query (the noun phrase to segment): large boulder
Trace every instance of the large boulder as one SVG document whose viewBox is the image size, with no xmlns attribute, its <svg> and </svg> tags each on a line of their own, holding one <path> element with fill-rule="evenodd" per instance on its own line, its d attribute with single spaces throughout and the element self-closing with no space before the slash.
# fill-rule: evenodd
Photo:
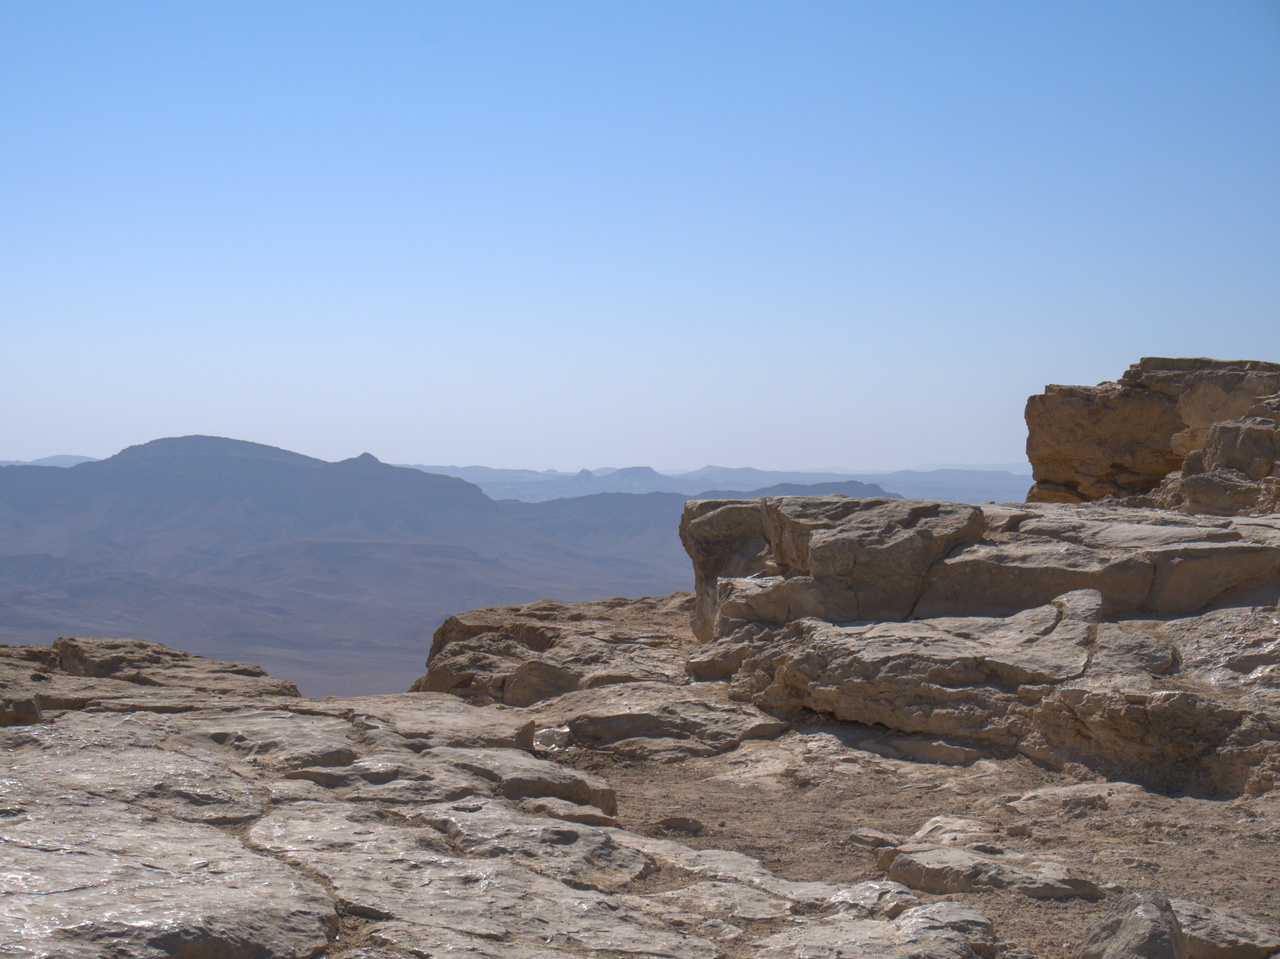
<svg viewBox="0 0 1280 959">
<path fill-rule="evenodd" d="M 685 592 L 654 599 L 614 599 L 568 605 L 545 600 L 520 606 L 492 607 L 451 616 L 436 630 L 427 663 L 428 672 L 411 686 L 410 692 L 448 692 L 479 704 L 499 703 L 526 707 L 572 691 L 626 683 L 683 681 L 682 648 L 690 639 L 688 623 L 693 597 Z"/>
<path fill-rule="evenodd" d="M 1035 480 L 1028 501 L 1073 503 L 1156 494 L 1162 505 L 1217 514 L 1269 512 L 1278 508 L 1276 440 L 1280 426 L 1280 363 L 1144 357 L 1118 380 L 1092 387 L 1051 385 L 1028 400 L 1025 416 L 1028 427 L 1027 451 Z"/>
</svg>

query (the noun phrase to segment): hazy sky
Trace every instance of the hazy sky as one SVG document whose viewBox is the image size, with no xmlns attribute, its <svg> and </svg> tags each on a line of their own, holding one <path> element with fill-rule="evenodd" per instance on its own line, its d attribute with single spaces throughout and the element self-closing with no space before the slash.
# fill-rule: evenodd
<svg viewBox="0 0 1280 959">
<path fill-rule="evenodd" d="M 928 462 L 1007 462 L 1022 458 L 1024 398 L 1047 384 L 1111 380 L 1144 354 L 1280 360 L 1280 3 L 1270 0 L 1183 2 L 629 2 L 84 2 L 9 0 L 0 5 L 0 460 L 73 453 L 99 457 L 160 436 L 207 433 L 263 442 L 334 460 L 369 451 L 384 461 L 570 469 L 622 465 L 897 468 Z"/>
</svg>

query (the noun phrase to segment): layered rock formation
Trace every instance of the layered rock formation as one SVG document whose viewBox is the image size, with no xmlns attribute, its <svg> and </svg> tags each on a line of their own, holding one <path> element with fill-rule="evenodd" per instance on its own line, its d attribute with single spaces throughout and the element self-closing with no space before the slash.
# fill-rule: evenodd
<svg viewBox="0 0 1280 959">
<path fill-rule="evenodd" d="M 1280 364 L 1256 361 L 1144 358 L 1115 382 L 1105 382 L 1095 387 L 1052 385 L 1028 400 L 1026 411 L 1028 430 L 1027 451 L 1036 481 L 1028 496 L 1028 501 L 1072 503 L 1150 495 L 1153 505 L 1211 514 L 1265 513 L 1280 510 Z"/>
<path fill-rule="evenodd" d="M 730 681 L 733 697 L 775 712 L 805 708 L 853 721 L 1010 750 L 1054 766 L 1081 763 L 1103 774 L 1230 795 L 1271 790 L 1280 776 L 1280 664 L 1276 604 L 1280 594 L 1280 523 L 1262 518 L 1204 518 L 1151 509 L 1043 504 L 967 506 L 914 501 L 779 498 L 759 501 L 690 501 L 680 530 L 694 562 L 697 587 L 694 628 L 704 645 L 691 654 L 687 669 L 698 679 Z"/>
</svg>

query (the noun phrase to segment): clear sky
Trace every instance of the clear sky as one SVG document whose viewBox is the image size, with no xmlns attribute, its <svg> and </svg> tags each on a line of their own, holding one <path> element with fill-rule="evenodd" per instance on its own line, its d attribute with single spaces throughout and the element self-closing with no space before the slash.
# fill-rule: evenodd
<svg viewBox="0 0 1280 959">
<path fill-rule="evenodd" d="M 1144 354 L 1280 360 L 1280 1 L 1004 2 L 449 2 L 82 2 L 5 0 L 0 15 L 0 460 L 73 453 L 98 457 L 157 437 L 205 432 L 271 444 L 332 460 L 369 452 L 388 462 L 570 469 L 625 465 L 898 468 L 926 462 L 1011 462 L 1022 458 L 1024 398 L 1047 384 L 1111 380 Z"/>
</svg>

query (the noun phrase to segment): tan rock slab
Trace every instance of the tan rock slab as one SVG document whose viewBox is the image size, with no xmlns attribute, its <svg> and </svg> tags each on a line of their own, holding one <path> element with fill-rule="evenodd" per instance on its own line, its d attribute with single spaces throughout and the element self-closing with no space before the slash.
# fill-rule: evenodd
<svg viewBox="0 0 1280 959">
<path fill-rule="evenodd" d="M 988 844 L 966 847 L 949 846 L 917 842 L 877 850 L 878 865 L 891 879 L 914 889 L 937 895 L 968 892 L 984 889 L 1010 889 L 1034 899 L 1058 899 L 1070 897 L 1103 898 L 1104 892 L 1094 881 L 1078 874 L 1057 863 L 1041 861 Z"/>
</svg>

